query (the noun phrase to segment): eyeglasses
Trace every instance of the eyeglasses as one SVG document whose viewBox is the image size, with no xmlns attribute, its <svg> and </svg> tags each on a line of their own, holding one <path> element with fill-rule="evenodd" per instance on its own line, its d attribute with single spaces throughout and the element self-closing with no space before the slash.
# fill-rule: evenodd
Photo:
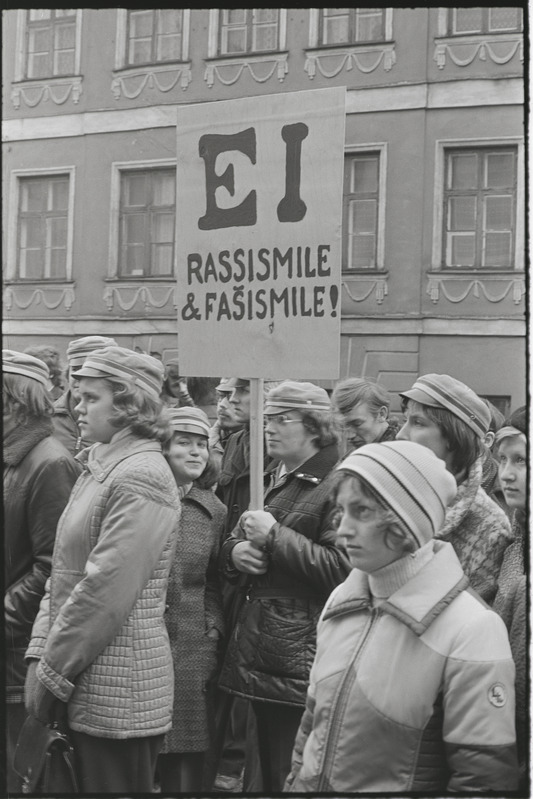
<svg viewBox="0 0 533 799">
<path fill-rule="evenodd" d="M 265 426 L 270 423 L 274 424 L 277 426 L 283 426 L 287 424 L 294 423 L 302 423 L 302 418 L 290 418 L 287 414 L 278 414 L 264 417 L 264 422 Z"/>
</svg>

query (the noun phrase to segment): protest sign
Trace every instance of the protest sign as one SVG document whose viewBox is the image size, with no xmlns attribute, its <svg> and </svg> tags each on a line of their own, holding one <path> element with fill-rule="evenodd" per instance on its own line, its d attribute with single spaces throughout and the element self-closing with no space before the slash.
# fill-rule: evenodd
<svg viewBox="0 0 533 799">
<path fill-rule="evenodd" d="M 249 378 L 335 378 L 339 377 L 341 234 L 345 107 L 345 88 L 331 88 L 177 107 L 177 182 L 176 227 L 179 350 L 182 373 L 192 376 L 240 375 Z"/>
</svg>

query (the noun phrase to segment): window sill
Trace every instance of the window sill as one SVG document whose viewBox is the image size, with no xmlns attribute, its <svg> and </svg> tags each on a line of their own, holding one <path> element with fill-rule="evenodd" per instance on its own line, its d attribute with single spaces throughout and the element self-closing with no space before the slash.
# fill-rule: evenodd
<svg viewBox="0 0 533 799">
<path fill-rule="evenodd" d="M 123 96 L 128 99 L 135 99 L 142 93 L 145 88 L 156 88 L 163 93 L 171 91 L 179 82 L 182 90 L 186 90 L 192 79 L 191 61 L 176 61 L 148 65 L 123 67 L 113 71 L 114 77 L 110 88 L 116 100 Z"/>
<path fill-rule="evenodd" d="M 322 76 L 328 78 L 336 77 L 342 70 L 349 71 L 355 66 L 359 71 L 366 74 L 375 71 L 382 62 L 385 71 L 390 71 L 396 62 L 395 41 L 384 41 L 382 42 L 353 44 L 340 46 L 314 47 L 305 49 L 306 59 L 304 68 L 311 80 L 315 77 L 317 68 Z"/>
<path fill-rule="evenodd" d="M 103 282 L 110 284 L 124 285 L 129 282 L 154 282 L 167 283 L 171 282 L 174 283 L 175 279 L 173 276 L 155 276 L 133 275 L 127 276 L 120 276 L 105 277 Z"/>
<path fill-rule="evenodd" d="M 69 286 L 75 286 L 75 281 L 71 279 L 47 278 L 36 279 L 26 278 L 8 278 L 3 280 L 4 285 L 23 286 L 25 287 L 30 286 L 52 286 L 56 287 Z"/>
<path fill-rule="evenodd" d="M 456 66 L 463 67 L 469 66 L 478 57 L 480 61 L 485 62 L 489 59 L 496 65 L 502 65 L 508 63 L 518 51 L 521 62 L 524 60 L 523 43 L 523 34 L 519 32 L 503 32 L 496 34 L 480 34 L 458 35 L 435 38 L 435 51 L 433 57 L 437 64 L 439 69 L 443 69 L 448 57 Z"/>
<path fill-rule="evenodd" d="M 283 82 L 288 72 L 288 51 L 269 51 L 258 53 L 248 53 L 237 56 L 222 56 L 206 59 L 206 66 L 204 78 L 209 88 L 213 86 L 216 78 L 223 84 L 227 86 L 232 85 L 239 80 L 243 72 L 247 70 L 255 81 L 259 83 L 264 83 L 270 79 L 275 72 L 279 81 Z M 262 74 L 261 69 L 257 69 L 258 65 L 262 66 L 267 65 L 266 73 Z"/>
<path fill-rule="evenodd" d="M 50 99 L 57 105 L 63 105 L 72 95 L 72 103 L 77 104 L 81 95 L 83 76 L 79 75 L 54 77 L 18 81 L 11 84 L 11 100 L 15 109 L 19 109 L 22 101 L 31 108 Z"/>
</svg>

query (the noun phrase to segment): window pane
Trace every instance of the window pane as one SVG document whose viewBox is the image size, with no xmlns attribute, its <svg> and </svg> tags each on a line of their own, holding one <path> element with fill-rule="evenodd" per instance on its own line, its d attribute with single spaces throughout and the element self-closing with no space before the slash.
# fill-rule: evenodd
<svg viewBox="0 0 533 799">
<path fill-rule="evenodd" d="M 152 222 L 153 227 L 152 232 L 152 241 L 159 243 L 172 243 L 174 236 L 174 214 L 172 213 L 166 214 L 161 213 L 154 215 Z"/>
<path fill-rule="evenodd" d="M 164 61 L 181 60 L 181 34 L 179 35 L 164 35 L 158 36 L 156 57 L 157 61 Z"/>
<path fill-rule="evenodd" d="M 364 233 L 375 233 L 377 210 L 377 202 L 374 200 L 357 200 L 350 202 L 350 206 L 352 222 L 352 231 L 357 234 Z"/>
<path fill-rule="evenodd" d="M 455 233 L 449 235 L 449 243 L 451 243 L 451 260 L 448 258 L 448 265 L 455 266 L 473 266 L 475 262 L 475 236 L 473 233 L 469 234 L 465 233 L 459 234 Z"/>
<path fill-rule="evenodd" d="M 350 9 L 342 8 L 336 9 L 333 8 L 329 9 L 323 9 L 323 27 L 322 44 L 331 44 L 346 43 L 350 41 Z"/>
<path fill-rule="evenodd" d="M 493 196 L 485 198 L 485 215 L 486 219 L 485 226 L 487 230 L 510 230 L 512 226 L 513 202 L 511 196 Z"/>
<path fill-rule="evenodd" d="M 456 154 L 450 156 L 449 165 L 450 163 L 448 186 L 453 189 L 462 189 L 477 188 L 478 184 L 478 156 L 475 154 Z"/>
<path fill-rule="evenodd" d="M 521 8 L 490 7 L 489 10 L 489 31 L 512 30 L 521 30 Z"/>
<path fill-rule="evenodd" d="M 67 219 L 64 217 L 51 218 L 47 219 L 48 235 L 47 241 L 51 247 L 56 248 L 61 247 L 66 249 L 67 239 Z"/>
<path fill-rule="evenodd" d="M 454 21 L 453 33 L 474 33 L 482 31 L 482 7 L 473 7 L 471 8 L 459 8 L 453 9 Z"/>
<path fill-rule="evenodd" d="M 365 192 L 373 192 L 377 191 L 378 185 L 378 158 L 357 158 L 352 161 L 351 177 L 350 184 L 350 193 Z"/>
<path fill-rule="evenodd" d="M 155 173 L 153 177 L 153 192 L 154 198 L 152 203 L 156 206 L 165 206 L 174 205 L 175 201 L 175 175 L 172 173 Z"/>
<path fill-rule="evenodd" d="M 241 53 L 246 52 L 246 29 L 236 29 L 226 30 L 226 45 L 222 52 L 229 53 Z"/>
<path fill-rule="evenodd" d="M 246 9 L 224 9 L 223 12 L 223 24 L 240 24 L 246 22 Z"/>
<path fill-rule="evenodd" d="M 21 180 L 21 210 L 25 212 L 28 211 L 38 211 L 45 210 L 47 203 L 46 187 L 46 182 L 41 180 L 37 181 L 25 180 Z"/>
<path fill-rule="evenodd" d="M 140 11 L 138 12 L 130 12 L 130 36 L 133 38 L 151 37 L 153 32 L 153 11 Z"/>
<path fill-rule="evenodd" d="M 252 48 L 254 51 L 275 50 L 278 46 L 277 24 L 264 24 L 258 27 L 254 25 L 253 32 L 253 43 Z"/>
<path fill-rule="evenodd" d="M 510 232 L 487 232 L 485 239 L 484 266 L 492 266 L 507 267 L 511 266 L 511 247 L 512 241 Z"/>
<path fill-rule="evenodd" d="M 44 233 L 40 218 L 30 218 L 21 220 L 21 248 L 39 248 L 44 247 L 45 240 Z"/>
<path fill-rule="evenodd" d="M 124 192 L 123 201 L 126 206 L 144 206 L 147 204 L 148 192 L 148 176 L 144 173 L 125 176 L 123 182 L 123 188 Z"/>
<path fill-rule="evenodd" d="M 60 279 L 66 277 L 66 248 L 53 248 L 49 254 L 49 262 L 50 266 L 48 274 L 45 276 L 52 278 Z"/>
<path fill-rule="evenodd" d="M 182 27 L 182 10 L 178 9 L 163 9 L 158 11 L 158 32 L 162 34 L 181 33 Z"/>
<path fill-rule="evenodd" d="M 514 153 L 491 153 L 486 156 L 486 168 L 485 187 L 489 188 L 510 187 L 514 182 L 515 177 L 514 158 Z"/>
<path fill-rule="evenodd" d="M 61 25 L 55 27 L 55 49 L 73 49 L 75 44 L 75 25 L 71 24 L 67 25 Z"/>
<path fill-rule="evenodd" d="M 151 275 L 158 276 L 171 275 L 173 271 L 172 262 L 173 248 L 172 244 L 154 244 L 152 247 L 151 270 Z"/>
<path fill-rule="evenodd" d="M 21 278 L 41 280 L 44 276 L 44 261 L 43 254 L 40 249 L 37 250 L 33 249 L 31 250 L 21 250 L 20 257 L 20 266 L 19 273 Z"/>
<path fill-rule="evenodd" d="M 54 75 L 66 75 L 74 73 L 74 51 L 63 51 L 55 54 L 54 65 Z"/>
<path fill-rule="evenodd" d="M 375 268 L 376 264 L 375 257 L 375 252 L 376 248 L 375 243 L 376 240 L 374 235 L 353 235 L 350 240 L 350 245 L 349 264 L 351 268 Z"/>
<path fill-rule="evenodd" d="M 144 273 L 144 245 L 137 244 L 124 246 L 122 250 L 121 275 L 126 276 L 142 276 Z"/>
<path fill-rule="evenodd" d="M 125 240 L 128 244 L 137 243 L 144 243 L 146 236 L 146 214 L 130 214 L 125 216 L 124 220 Z"/>
<path fill-rule="evenodd" d="M 371 9 L 356 9 L 356 42 L 379 40 L 383 38 L 382 24 L 383 14 L 383 10 Z"/>
<path fill-rule="evenodd" d="M 129 53 L 129 64 L 149 63 L 151 60 L 151 39 L 149 40 L 135 40 L 130 42 Z"/>
<path fill-rule="evenodd" d="M 474 230 L 476 222 L 476 210 L 477 204 L 476 197 L 457 197 L 449 199 L 449 216 L 448 229 L 456 231 L 461 231 Z"/>
<path fill-rule="evenodd" d="M 50 51 L 51 47 L 51 27 L 40 27 L 38 28 L 32 28 L 29 32 L 29 53 L 41 53 Z"/>
<path fill-rule="evenodd" d="M 29 21 L 37 21 L 41 20 L 50 19 L 51 13 L 51 9 L 29 9 Z"/>
</svg>

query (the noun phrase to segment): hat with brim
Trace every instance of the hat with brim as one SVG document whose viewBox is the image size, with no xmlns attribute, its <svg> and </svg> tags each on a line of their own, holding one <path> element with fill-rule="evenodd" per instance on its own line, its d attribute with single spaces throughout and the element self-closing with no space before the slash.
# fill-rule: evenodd
<svg viewBox="0 0 533 799">
<path fill-rule="evenodd" d="M 87 356 L 82 367 L 71 375 L 77 379 L 84 378 L 117 378 L 134 384 L 153 398 L 159 399 L 162 387 L 164 371 L 162 363 L 154 357 L 120 347 L 109 347 L 97 351 Z"/>
<path fill-rule="evenodd" d="M 170 422 L 173 432 L 179 432 L 192 433 L 203 436 L 209 437 L 210 433 L 210 424 L 206 413 L 199 408 L 193 407 L 177 408 L 169 409 Z"/>
<path fill-rule="evenodd" d="M 215 390 L 219 392 L 232 393 L 234 386 L 229 385 L 231 378 L 222 378 L 220 383 L 217 385 Z"/>
<path fill-rule="evenodd" d="M 217 390 L 233 391 L 233 389 L 238 388 L 250 388 L 250 382 L 248 379 L 238 378 L 227 378 L 223 388 L 217 387 Z"/>
<path fill-rule="evenodd" d="M 303 410 L 319 412 L 329 412 L 331 408 L 331 403 L 326 390 L 312 383 L 286 380 L 268 392 L 265 402 L 264 415 L 274 415 L 293 410 Z"/>
<path fill-rule="evenodd" d="M 454 414 L 473 430 L 482 439 L 490 429 L 490 411 L 481 398 L 471 389 L 460 381 L 448 375 L 434 374 L 428 374 L 418 378 L 408 391 L 400 393 L 400 396 L 426 406 L 437 408 L 443 408 Z"/>
<path fill-rule="evenodd" d="M 112 346 L 117 346 L 116 341 L 111 337 L 97 336 L 88 336 L 73 340 L 69 344 L 66 352 L 69 369 L 73 371 L 82 366 L 87 356 L 96 350 L 106 348 Z"/>
<path fill-rule="evenodd" d="M 15 374 L 32 379 L 42 384 L 47 390 L 51 390 L 52 386 L 50 379 L 50 374 L 48 365 L 40 359 L 25 353 L 4 349 L 2 352 L 3 361 L 2 366 L 4 373 Z"/>
</svg>

